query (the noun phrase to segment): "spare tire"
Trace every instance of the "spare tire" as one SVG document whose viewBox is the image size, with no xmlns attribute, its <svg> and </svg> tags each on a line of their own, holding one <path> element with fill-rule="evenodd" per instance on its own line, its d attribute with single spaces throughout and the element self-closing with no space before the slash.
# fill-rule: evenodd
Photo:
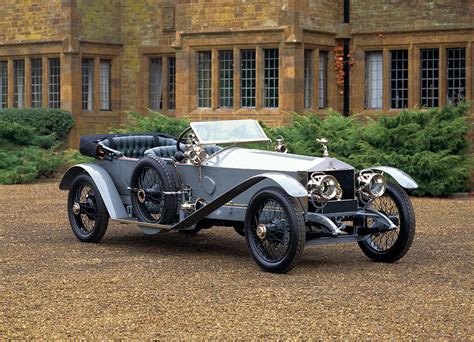
<svg viewBox="0 0 474 342">
<path fill-rule="evenodd" d="M 176 219 L 178 204 L 176 195 L 164 195 L 164 192 L 173 192 L 177 191 L 177 181 L 176 170 L 169 165 L 162 159 L 152 155 L 147 155 L 138 162 L 132 174 L 130 185 L 132 189 L 131 200 L 133 211 L 138 220 L 144 222 L 165 224 L 174 223 Z"/>
</svg>

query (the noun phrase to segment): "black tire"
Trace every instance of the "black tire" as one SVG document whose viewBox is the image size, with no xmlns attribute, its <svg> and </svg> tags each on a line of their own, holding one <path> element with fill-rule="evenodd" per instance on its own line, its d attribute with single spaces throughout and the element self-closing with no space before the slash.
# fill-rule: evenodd
<svg viewBox="0 0 474 342">
<path fill-rule="evenodd" d="M 99 191 L 91 177 L 87 173 L 82 173 L 73 181 L 68 194 L 68 217 L 73 232 L 78 239 L 83 242 L 94 243 L 98 243 L 103 238 L 108 226 L 109 215 L 105 205 L 102 199 Z"/>
<path fill-rule="evenodd" d="M 245 237 L 245 225 L 242 223 L 235 223 L 233 226 L 235 232 L 241 236 Z"/>
<path fill-rule="evenodd" d="M 144 222 L 166 224 L 175 222 L 178 204 L 176 196 L 172 195 L 164 195 L 163 192 L 173 192 L 177 191 L 175 170 L 168 166 L 165 161 L 158 157 L 149 155 L 140 160 L 133 171 L 130 184 L 132 189 L 137 189 L 145 191 L 141 195 L 139 191 L 132 192 L 131 199 L 133 211 L 138 220 Z M 140 200 L 138 196 L 142 196 Z"/>
<path fill-rule="evenodd" d="M 245 236 L 248 247 L 253 257 L 259 266 L 265 271 L 277 273 L 285 273 L 292 269 L 303 253 L 305 242 L 305 225 L 301 207 L 298 201 L 294 198 L 290 196 L 280 188 L 273 187 L 269 187 L 261 190 L 252 198 L 247 209 L 245 221 Z M 265 236 L 262 238 L 257 235 L 257 226 L 261 224 L 265 226 Z M 277 224 L 281 225 L 279 228 Z"/>
<path fill-rule="evenodd" d="M 390 218 L 399 227 L 391 231 L 370 235 L 367 240 L 357 242 L 365 255 L 374 261 L 391 263 L 396 261 L 403 257 L 409 249 L 414 238 L 416 225 L 414 209 L 408 196 L 404 190 L 398 185 L 391 183 L 387 183 L 386 190 L 383 196 L 374 200 L 370 208 L 382 212 Z"/>
</svg>

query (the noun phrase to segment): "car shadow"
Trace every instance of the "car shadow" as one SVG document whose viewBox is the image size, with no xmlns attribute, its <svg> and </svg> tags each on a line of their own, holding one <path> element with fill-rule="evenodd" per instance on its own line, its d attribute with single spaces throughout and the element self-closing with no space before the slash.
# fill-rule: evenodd
<svg viewBox="0 0 474 342">
<path fill-rule="evenodd" d="M 253 264 L 252 258 L 243 237 L 239 236 L 230 229 L 228 233 L 221 232 L 214 232 L 210 229 L 202 231 L 196 235 L 190 236 L 174 232 L 152 235 L 146 235 L 138 232 L 122 234 L 118 232 L 111 236 L 105 238 L 102 243 L 106 245 L 126 249 L 128 253 L 134 255 L 179 256 L 184 258 L 189 257 L 217 257 L 221 260 L 241 260 L 246 263 Z M 372 264 L 357 247 L 347 244 L 336 246 L 307 246 L 298 264 L 298 269 L 325 269 L 342 270 L 356 267 L 365 268 L 368 264 Z"/>
</svg>

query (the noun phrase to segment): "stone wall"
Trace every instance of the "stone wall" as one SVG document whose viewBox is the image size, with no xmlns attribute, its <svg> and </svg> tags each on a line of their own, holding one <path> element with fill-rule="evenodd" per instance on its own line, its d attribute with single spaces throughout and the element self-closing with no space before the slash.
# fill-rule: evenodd
<svg viewBox="0 0 474 342">
<path fill-rule="evenodd" d="M 343 1 L 321 0 L 306 0 L 300 2 L 299 14 L 301 27 L 311 29 L 322 31 L 333 32 L 337 32 L 337 25 L 342 22 L 343 12 Z"/>
<path fill-rule="evenodd" d="M 429 30 L 472 28 L 474 27 L 474 2 L 471 0 L 457 0 L 453 1 L 439 0 L 385 0 L 381 1 L 367 0 L 353 0 L 351 3 L 351 24 L 353 33 L 381 32 L 398 31 Z"/>
<path fill-rule="evenodd" d="M 36 41 L 55 40 L 62 40 L 64 28 L 63 26 L 60 0 L 41 1 L 27 0 L 19 0 L 17 1 L 1 1 L 0 6 L 0 44 L 16 43 Z"/>
<path fill-rule="evenodd" d="M 121 2 L 116 0 L 77 0 L 78 25 L 79 39 L 87 41 L 114 43 L 121 43 Z"/>
</svg>

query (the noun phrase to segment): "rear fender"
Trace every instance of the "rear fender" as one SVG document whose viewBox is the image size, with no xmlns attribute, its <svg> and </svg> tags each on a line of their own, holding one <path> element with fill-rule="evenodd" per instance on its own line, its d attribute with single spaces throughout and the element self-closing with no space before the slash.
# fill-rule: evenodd
<svg viewBox="0 0 474 342">
<path fill-rule="evenodd" d="M 414 179 L 403 171 L 393 167 L 385 166 L 373 166 L 366 169 L 376 170 L 381 171 L 388 174 L 398 182 L 398 184 L 404 188 L 409 189 L 414 189 L 418 188 L 418 185 Z"/>
<path fill-rule="evenodd" d="M 87 173 L 92 179 L 97 187 L 106 207 L 111 218 L 114 219 L 127 218 L 128 216 L 122 201 L 112 179 L 107 171 L 101 166 L 94 164 L 78 164 L 68 169 L 62 178 L 59 187 L 62 190 L 69 190 L 75 178 L 82 173 Z"/>
</svg>

